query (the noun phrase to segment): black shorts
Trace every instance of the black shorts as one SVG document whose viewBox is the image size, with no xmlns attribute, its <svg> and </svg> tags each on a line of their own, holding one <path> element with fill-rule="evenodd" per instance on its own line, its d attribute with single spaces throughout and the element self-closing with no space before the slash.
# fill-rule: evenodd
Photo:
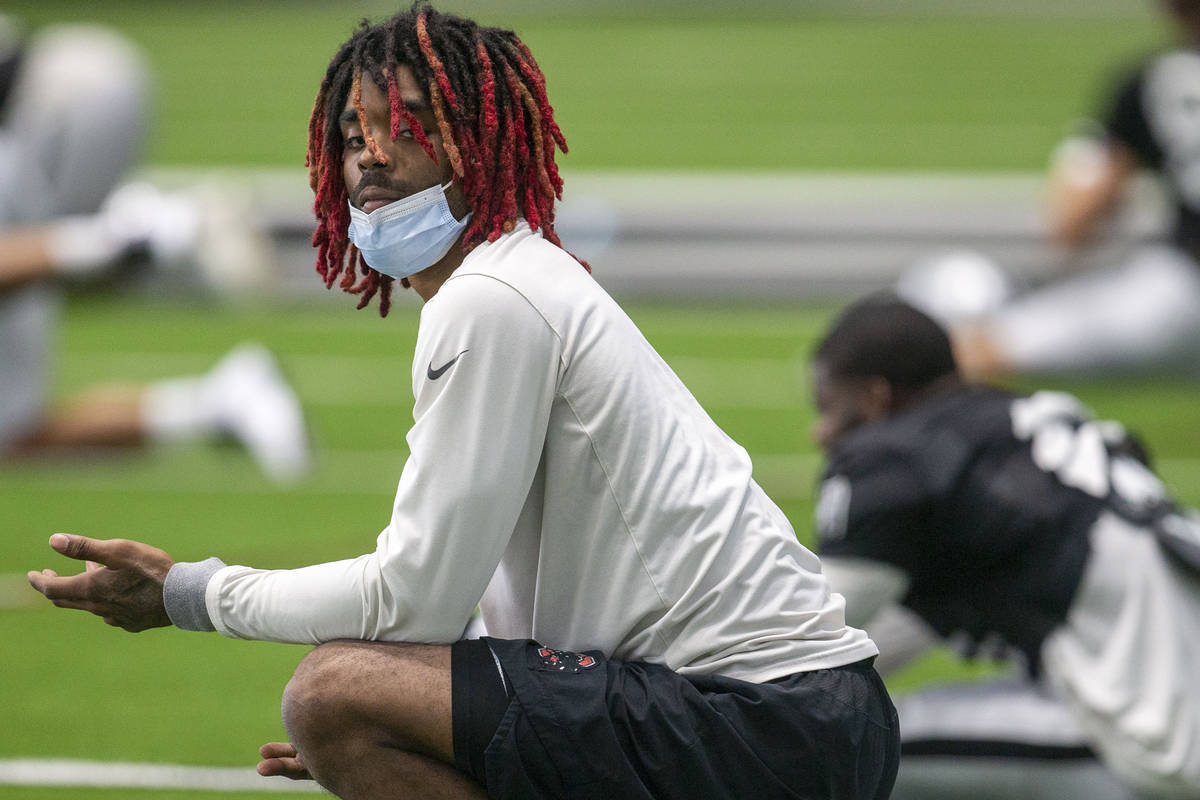
<svg viewBox="0 0 1200 800">
<path fill-rule="evenodd" d="M 830 798 L 881 800 L 889 795 L 899 762 L 899 732 L 895 711 L 871 659 L 846 666 L 802 673 L 760 684 L 717 676 L 681 676 L 660 665 L 608 660 L 599 652 L 567 653 L 529 642 L 486 638 L 455 643 L 452 650 L 453 737 L 457 765 L 477 778 L 494 798 L 665 799 Z"/>
</svg>

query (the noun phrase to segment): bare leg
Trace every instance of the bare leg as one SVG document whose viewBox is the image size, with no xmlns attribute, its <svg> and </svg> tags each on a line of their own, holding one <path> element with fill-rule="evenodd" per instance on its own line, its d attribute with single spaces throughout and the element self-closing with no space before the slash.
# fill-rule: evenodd
<svg viewBox="0 0 1200 800">
<path fill-rule="evenodd" d="M 55 264 L 48 247 L 49 235 L 46 228 L 37 227 L 25 229 L 14 228 L 0 236 L 0 290 L 54 277 Z"/>
<path fill-rule="evenodd" d="M 111 384 L 91 389 L 45 416 L 32 431 L 5 449 L 18 456 L 48 451 L 70 451 L 88 447 L 134 447 L 150 441 L 163 442 L 199 441 L 223 434 L 243 445 L 268 476 L 280 483 L 291 483 L 306 475 L 311 465 L 310 447 L 298 398 L 281 374 L 273 357 L 263 346 L 245 342 L 229 352 L 205 374 L 161 379 L 143 386 Z"/>
<path fill-rule="evenodd" d="M 31 454 L 41 450 L 86 447 L 128 447 L 142 444 L 145 437 L 145 428 L 142 416 L 142 387 L 112 385 L 90 389 L 49 414 L 39 427 L 14 445 L 13 452 L 20 454 Z"/>
<path fill-rule="evenodd" d="M 285 690 L 283 700 L 283 721 L 293 744 L 314 780 L 344 800 L 403 797 L 426 798 L 487 798 L 484 788 L 454 766 L 451 706 L 451 660 L 450 647 L 350 641 L 336 641 L 317 647 L 302 661 Z"/>
<path fill-rule="evenodd" d="M 1117 268 L 1079 275 L 1019 297 L 974 325 L 974 330 L 958 330 L 953 337 L 960 366 L 966 374 L 985 377 L 1006 372 L 1023 374 L 1070 371 L 1136 370 L 1150 368 L 1194 368 L 1200 348 L 1200 281 L 1194 260 L 1170 248 L 1158 247 L 1145 249 Z"/>
</svg>

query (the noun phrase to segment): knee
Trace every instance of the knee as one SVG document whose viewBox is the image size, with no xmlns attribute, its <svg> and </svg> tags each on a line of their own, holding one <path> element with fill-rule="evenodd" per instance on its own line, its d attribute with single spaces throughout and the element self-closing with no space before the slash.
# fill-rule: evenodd
<svg viewBox="0 0 1200 800">
<path fill-rule="evenodd" d="M 451 703 L 449 647 L 342 640 L 319 645 L 301 661 L 283 693 L 282 710 L 284 724 L 293 744 L 309 759 L 330 758 L 339 763 L 366 742 L 383 743 L 396 750 L 442 753 L 453 751 L 449 736 Z"/>
<path fill-rule="evenodd" d="M 355 693 L 352 684 L 352 648 L 343 642 L 330 642 L 318 646 L 302 659 L 284 690 L 282 700 L 282 715 L 285 728 L 294 744 L 312 746 L 331 736 L 336 740 L 344 735 L 346 722 L 354 717 L 352 709 Z"/>
</svg>

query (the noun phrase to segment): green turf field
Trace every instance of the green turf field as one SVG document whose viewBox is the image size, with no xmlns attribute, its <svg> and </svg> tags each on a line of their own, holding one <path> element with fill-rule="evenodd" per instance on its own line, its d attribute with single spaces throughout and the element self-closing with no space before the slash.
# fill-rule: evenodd
<svg viewBox="0 0 1200 800">
<path fill-rule="evenodd" d="M 246 309 L 98 296 L 74 299 L 66 313 L 58 358 L 60 396 L 98 380 L 142 380 L 203 369 L 232 344 L 254 338 L 274 349 L 295 381 L 311 419 L 319 456 L 318 473 L 294 490 L 272 487 L 240 451 L 187 445 L 86 461 L 33 463 L 0 469 L 0 517 L 6 524 L 0 552 L 3 573 L 70 564 L 48 550 L 46 537 L 59 529 L 99 537 L 147 538 L 184 561 L 219 554 L 230 562 L 284 568 L 367 552 L 389 516 L 393 488 L 406 454 L 404 434 L 410 421 L 409 359 L 416 331 L 415 306 L 403 302 L 388 320 L 352 310 L 341 296 L 317 304 Z M 11 607 L 0 611 L 0 706 L 10 724 L 0 727 L 0 758 L 41 756 L 214 765 L 253 764 L 257 744 L 283 735 L 277 714 L 280 690 L 305 648 L 230 641 L 217 636 L 162 629 L 132 636 L 81 613 L 52 609 L 18 582 L 5 581 L 2 599 Z M 752 452 L 760 482 L 787 512 L 802 539 L 810 539 L 813 489 L 820 461 L 806 434 L 811 418 L 803 359 L 833 307 L 664 307 L 632 304 L 629 313 L 720 424 Z M 1192 382 L 1160 379 L 1114 383 L 1064 382 L 1102 414 L 1115 415 L 1146 434 L 1166 477 L 1181 498 L 1200 504 L 1200 412 Z M 931 676 L 962 675 L 939 655 L 891 682 L 901 690 Z M 110 796 L 89 791 L 0 788 L 0 799 Z M 165 800 L 170 791 L 136 795 Z"/>
<path fill-rule="evenodd" d="M 1076 118 L 1093 110 L 1114 66 L 1138 56 L 1163 36 L 1149 15 L 1078 19 L 1027 17 L 845 17 L 787 12 L 800 3 L 713 3 L 702 13 L 676 2 L 672 14 L 635 13 L 655 5 L 609 0 L 606 14 L 590 16 L 575 3 L 570 13 L 496 15 L 497 2 L 484 3 L 483 20 L 511 25 L 528 41 L 547 74 L 551 96 L 573 152 L 562 161 L 569 168 L 945 170 L 1036 170 Z M 9 0 L 4 7 L 37 22 L 94 18 L 118 26 L 144 47 L 160 79 L 161 111 L 149 155 L 154 164 L 302 164 L 307 114 L 329 57 L 361 15 L 377 16 L 400 3 L 231 2 L 193 3 L 178 0 L 96 3 L 91 0 Z"/>
</svg>

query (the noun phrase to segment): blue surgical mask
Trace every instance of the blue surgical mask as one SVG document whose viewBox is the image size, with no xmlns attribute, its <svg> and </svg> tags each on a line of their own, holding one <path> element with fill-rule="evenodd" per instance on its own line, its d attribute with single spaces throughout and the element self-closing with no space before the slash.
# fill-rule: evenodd
<svg viewBox="0 0 1200 800">
<path fill-rule="evenodd" d="M 372 269 L 398 279 L 408 277 L 433 265 L 447 253 L 471 219 L 470 212 L 461 221 L 454 218 L 444 192 L 451 182 L 441 185 L 436 185 L 377 209 L 369 214 L 351 205 L 348 235 Z"/>
</svg>

